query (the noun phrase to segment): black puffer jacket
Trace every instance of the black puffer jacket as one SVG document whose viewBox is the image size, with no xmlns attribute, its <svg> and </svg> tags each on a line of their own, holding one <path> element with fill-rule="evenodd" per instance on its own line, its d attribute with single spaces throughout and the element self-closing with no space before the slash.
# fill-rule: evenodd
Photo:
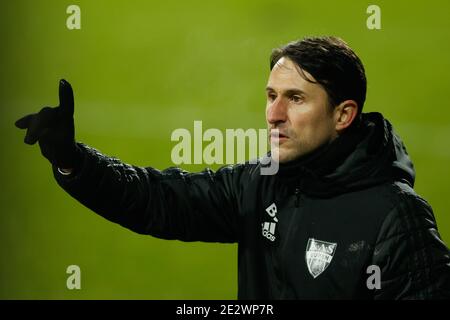
<svg viewBox="0 0 450 320">
<path fill-rule="evenodd" d="M 224 167 L 214 173 L 210 169 L 200 173 L 190 173 L 174 168 L 162 171 L 127 165 L 80 143 L 84 156 L 83 163 L 72 176 L 63 176 L 54 168 L 55 178 L 66 191 L 83 204 L 107 219 L 139 233 L 166 239 L 178 239 L 184 241 L 237 242 L 239 250 L 239 299 L 417 299 L 450 298 L 450 252 L 440 238 L 432 210 L 428 203 L 413 191 L 414 169 L 403 144 L 390 125 L 379 113 L 363 114 L 362 125 L 309 155 L 292 163 L 282 165 L 277 175 L 265 176 L 260 174 L 260 164 L 242 164 Z"/>
</svg>

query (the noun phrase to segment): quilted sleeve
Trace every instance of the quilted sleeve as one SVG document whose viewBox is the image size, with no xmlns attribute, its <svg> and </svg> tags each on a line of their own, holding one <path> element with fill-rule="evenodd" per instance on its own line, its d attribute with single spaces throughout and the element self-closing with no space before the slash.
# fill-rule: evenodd
<svg viewBox="0 0 450 320">
<path fill-rule="evenodd" d="M 401 193 L 399 201 L 387 216 L 380 229 L 374 250 L 372 263 L 380 268 L 381 282 L 381 288 L 374 293 L 374 299 L 450 299 L 450 257 L 449 250 L 440 238 L 432 209 L 427 202 L 415 194 Z"/>
<path fill-rule="evenodd" d="M 53 168 L 54 176 L 58 184 L 75 199 L 96 213 L 137 233 L 150 235 L 160 238 L 187 241 L 223 242 L 230 243 L 238 241 L 239 216 L 237 206 L 240 176 L 243 168 L 239 166 L 224 167 L 216 172 L 209 170 L 197 173 L 189 173 L 178 168 L 171 168 L 161 171 L 148 167 L 138 167 L 124 163 L 118 159 L 106 156 L 94 149 L 80 143 L 78 144 L 83 151 L 83 164 L 72 176 L 65 176 L 59 173 L 57 168 Z"/>
</svg>

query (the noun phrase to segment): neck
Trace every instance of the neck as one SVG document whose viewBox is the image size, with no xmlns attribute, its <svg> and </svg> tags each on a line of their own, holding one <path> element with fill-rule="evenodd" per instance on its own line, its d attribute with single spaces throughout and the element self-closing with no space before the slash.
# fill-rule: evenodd
<svg viewBox="0 0 450 320">
<path fill-rule="evenodd" d="M 294 160 L 280 164 L 280 175 L 297 175 L 305 171 L 317 176 L 322 176 L 330 173 L 343 162 L 348 155 L 354 150 L 359 140 L 360 136 L 357 132 L 351 131 L 343 133 L 331 141 L 323 144 L 313 151 Z"/>
</svg>

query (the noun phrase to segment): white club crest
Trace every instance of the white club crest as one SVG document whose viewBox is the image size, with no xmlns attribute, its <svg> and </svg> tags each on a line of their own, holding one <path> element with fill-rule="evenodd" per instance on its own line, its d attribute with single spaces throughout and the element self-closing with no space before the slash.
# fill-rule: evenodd
<svg viewBox="0 0 450 320">
<path fill-rule="evenodd" d="M 308 269 L 311 275 L 315 278 L 319 276 L 329 265 L 333 257 L 337 247 L 337 243 L 333 243 L 317 240 L 311 237 L 308 241 L 306 249 L 306 261 Z"/>
</svg>

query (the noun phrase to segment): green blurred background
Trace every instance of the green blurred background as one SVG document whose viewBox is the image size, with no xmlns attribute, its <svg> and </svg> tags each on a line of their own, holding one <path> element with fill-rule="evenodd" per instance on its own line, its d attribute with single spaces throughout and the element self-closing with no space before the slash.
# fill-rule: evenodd
<svg viewBox="0 0 450 320">
<path fill-rule="evenodd" d="M 94 214 L 64 193 L 53 179 L 49 163 L 41 156 L 37 146 L 23 145 L 24 132 L 14 128 L 14 120 L 47 105 L 56 106 L 58 79 L 66 78 L 75 90 L 75 112 L 77 139 L 132 164 L 162 169 L 171 166 L 170 152 L 175 143 L 170 141 L 171 132 L 177 128 L 193 128 L 193 120 L 203 120 L 203 128 L 264 128 L 265 86 L 268 74 L 268 59 L 272 48 L 307 35 L 336 35 L 345 39 L 360 56 L 365 65 L 368 79 L 368 93 L 365 111 L 380 111 L 390 120 L 405 142 L 417 170 L 416 190 L 433 205 L 441 236 L 450 244 L 450 219 L 448 214 L 450 114 L 448 94 L 450 90 L 450 2 L 446 1 L 243 1 L 65 1 L 2 1 L 0 5 L 1 63 L 0 91 L 1 179 L 3 187 L 0 193 L 0 299 L 233 299 L 237 297 L 237 246 L 160 240 L 135 234 Z M 66 285 L 66 267 L 72 264 L 79 265 L 82 273 L 81 290 L 67 290 Z M 368 30 L 366 9 L 372 3 L 381 7 L 382 30 Z M 72 3 L 81 7 L 81 30 L 68 30 L 66 9 Z M 200 170 L 203 166 L 183 166 L 189 170 Z"/>
</svg>

